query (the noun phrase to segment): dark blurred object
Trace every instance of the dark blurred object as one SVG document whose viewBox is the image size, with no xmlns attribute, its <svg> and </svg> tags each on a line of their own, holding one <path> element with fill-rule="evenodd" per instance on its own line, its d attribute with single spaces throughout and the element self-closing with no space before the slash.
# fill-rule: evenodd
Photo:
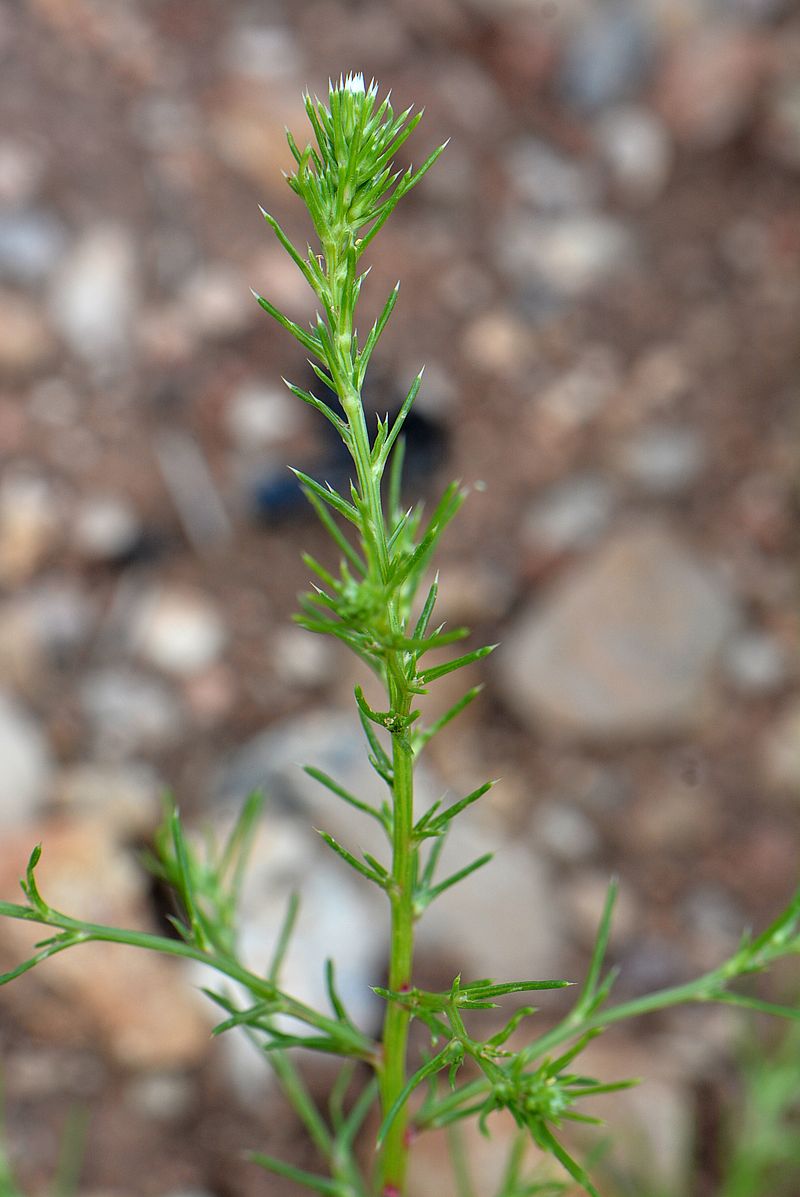
<svg viewBox="0 0 800 1197">
<path fill-rule="evenodd" d="M 405 440 L 405 453 L 403 473 L 403 494 L 409 488 L 424 489 L 427 481 L 444 462 L 447 451 L 447 432 L 442 423 L 418 410 L 412 410 L 406 418 L 402 434 Z M 274 523 L 304 515 L 312 510 L 305 498 L 297 480 L 286 467 L 266 472 L 254 486 L 251 499 L 253 514 L 264 523 Z M 352 461 L 345 447 L 330 424 L 323 420 L 319 429 L 320 453 L 315 460 L 298 466 L 302 471 L 347 496 L 354 473 Z M 400 408 L 404 397 L 393 383 L 377 378 L 363 397 L 371 434 L 374 430 L 376 417 L 389 413 L 390 425 Z M 391 396 L 388 406 L 379 406 L 374 399 L 375 394 Z M 318 383 L 315 391 L 312 385 L 306 388 L 332 406 L 328 395 L 321 395 Z"/>
</svg>

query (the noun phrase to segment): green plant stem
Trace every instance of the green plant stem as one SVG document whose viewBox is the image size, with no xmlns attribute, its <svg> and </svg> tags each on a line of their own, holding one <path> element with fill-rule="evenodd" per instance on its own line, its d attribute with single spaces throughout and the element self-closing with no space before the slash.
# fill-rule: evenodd
<svg viewBox="0 0 800 1197">
<path fill-rule="evenodd" d="M 410 989 L 413 955 L 414 911 L 413 786 L 413 753 L 407 730 L 393 735 L 394 797 L 393 847 L 393 887 L 391 893 L 391 940 L 389 986 L 394 993 Z M 383 1031 L 383 1059 L 380 1081 L 382 1111 L 384 1115 L 391 1109 L 406 1085 L 406 1061 L 410 1012 L 404 1005 L 389 1001 Z M 408 1107 L 404 1106 L 389 1130 L 382 1155 L 380 1172 L 381 1194 L 387 1197 L 402 1193 L 404 1189 L 408 1150 L 407 1135 Z M 406 697 L 406 713 L 411 701 Z"/>
</svg>

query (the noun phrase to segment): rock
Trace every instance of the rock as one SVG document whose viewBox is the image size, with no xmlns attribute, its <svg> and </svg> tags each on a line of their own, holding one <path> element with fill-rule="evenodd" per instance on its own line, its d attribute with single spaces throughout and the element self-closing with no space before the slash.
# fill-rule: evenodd
<svg viewBox="0 0 800 1197">
<path fill-rule="evenodd" d="M 49 575 L 24 595 L 23 603 L 38 645 L 50 665 L 58 666 L 72 659 L 85 643 L 91 631 L 96 615 L 96 606 L 92 599 L 73 582 L 66 577 Z"/>
<path fill-rule="evenodd" d="M 49 212 L 33 209 L 23 209 L 18 211 L 0 215 L 0 280 L 18 284 L 28 285 L 39 282 L 51 273 L 59 258 L 65 241 L 65 234 L 61 223 Z"/>
<path fill-rule="evenodd" d="M 133 321 L 138 302 L 138 280 L 136 246 L 130 233 L 123 227 L 102 224 L 86 231 L 64 257 L 50 289 L 49 306 L 52 321 L 72 352 L 93 366 L 118 369 L 126 363 L 130 356 Z"/>
<path fill-rule="evenodd" d="M 501 373 L 506 376 L 520 370 L 527 362 L 529 356 L 530 332 L 518 317 L 503 309 L 490 309 L 471 320 L 464 331 L 462 345 L 464 354 L 470 364 L 489 374 Z"/>
<path fill-rule="evenodd" d="M 560 800 L 542 804 L 537 808 L 533 822 L 534 842 L 541 846 L 550 856 L 563 863 L 578 863 L 588 860 L 599 851 L 600 839 L 590 819 L 576 807 Z"/>
<path fill-rule="evenodd" d="M 622 475 L 640 486 L 647 492 L 658 497 L 674 496 L 687 490 L 699 479 L 706 464 L 705 447 L 701 436 L 694 428 L 664 425 L 651 425 L 639 429 L 621 448 L 617 456 L 618 465 Z"/>
<path fill-rule="evenodd" d="M 277 676 L 289 685 L 315 690 L 331 681 L 336 671 L 339 660 L 334 646 L 327 637 L 313 634 L 301 628 L 287 628 L 276 635 L 273 641 L 272 662 Z"/>
<path fill-rule="evenodd" d="M 513 142 L 504 156 L 510 185 L 520 197 L 536 211 L 544 215 L 551 215 L 591 208 L 600 198 L 600 182 L 590 164 L 570 158 L 539 138 L 526 136 Z"/>
<path fill-rule="evenodd" d="M 103 1045 L 117 1063 L 127 1068 L 159 1071 L 185 1068 L 197 1064 L 207 1052 L 210 1024 L 207 1010 L 189 985 L 185 964 L 117 943 L 82 944 L 53 958 L 7 991 L 18 1017 L 39 1034 L 46 1034 L 48 1003 L 57 996 L 59 1016 L 48 1015 L 52 1032 L 64 1036 L 63 1017 L 67 1016 L 70 1030 Z M 4 899 L 19 900 L 18 882 L 33 843 L 40 841 L 44 846 L 37 874 L 41 892 L 56 909 L 88 921 L 142 930 L 154 931 L 146 910 L 147 879 L 104 824 L 91 818 L 66 821 L 54 820 L 5 839 L 0 872 L 0 891 Z M 19 920 L 3 920 L 0 929 L 0 950 L 5 968 L 30 954 L 43 929 Z"/>
<path fill-rule="evenodd" d="M 629 267 L 635 258 L 635 242 L 632 230 L 628 225 L 610 216 L 586 213 L 543 219 L 517 216 L 501 225 L 497 239 L 497 256 L 504 271 L 521 286 L 528 287 L 538 282 L 560 298 L 574 299 L 592 290 Z"/>
<path fill-rule="evenodd" d="M 284 441 L 298 431 L 301 425 L 300 400 L 295 399 L 286 388 L 278 388 L 252 381 L 239 387 L 232 395 L 225 414 L 226 428 L 239 451 L 258 451 Z"/>
<path fill-rule="evenodd" d="M 746 696 L 759 696 L 772 694 L 779 690 L 786 682 L 789 672 L 787 656 L 781 643 L 767 634 L 756 630 L 750 630 L 733 639 L 726 649 L 722 662 L 726 676 L 733 686 Z"/>
<path fill-rule="evenodd" d="M 0 826 L 5 830 L 33 821 L 38 815 L 47 797 L 52 774 L 52 764 L 49 746 L 38 725 L 7 692 L 0 691 Z"/>
<path fill-rule="evenodd" d="M 146 595 L 134 620 L 131 636 L 134 650 L 149 663 L 167 673 L 180 677 L 188 677 L 202 672 L 217 661 L 227 641 L 227 630 L 215 607 L 201 594 L 186 590 L 172 590 L 164 588 Z"/>
<path fill-rule="evenodd" d="M 800 799 L 800 700 L 795 699 L 782 713 L 770 731 L 763 750 L 763 766 L 768 781 L 774 789 L 790 793 L 796 799 Z"/>
<path fill-rule="evenodd" d="M 53 788 L 53 795 L 56 806 L 72 816 L 91 818 L 109 827 L 119 839 L 150 836 L 158 824 L 162 814 L 161 798 L 166 789 L 162 781 L 148 765 L 130 762 L 123 766 L 104 766 L 90 761 L 64 768 L 57 776 Z"/>
<path fill-rule="evenodd" d="M 558 733 L 589 739 L 635 739 L 674 734 L 699 726 L 705 716 L 713 666 L 720 649 L 737 618 L 735 602 L 714 573 L 694 558 L 668 531 L 657 526 L 628 530 L 603 547 L 593 558 L 559 583 L 545 600 L 521 614 L 507 636 L 496 667 L 508 704 L 535 728 L 547 727 Z"/>
<path fill-rule="evenodd" d="M 0 291 L 0 372 L 9 375 L 27 375 L 41 369 L 54 356 L 55 342 L 36 304 L 9 291 Z"/>
<path fill-rule="evenodd" d="M 623 832 L 627 837 L 631 851 L 681 853 L 695 851 L 712 842 L 719 829 L 720 819 L 713 793 L 703 788 L 676 781 L 660 786 L 644 795 L 638 800 L 630 817 L 625 822 Z"/>
<path fill-rule="evenodd" d="M 667 125 L 677 140 L 697 150 L 714 150 L 728 144 L 745 129 L 751 119 L 755 100 L 767 65 L 767 48 L 761 38 L 753 32 L 726 23 L 716 23 L 686 34 L 667 55 L 657 88 L 657 105 Z"/>
<path fill-rule="evenodd" d="M 216 264 L 207 264 L 192 274 L 181 289 L 181 301 L 191 312 L 192 325 L 195 335 L 224 338 L 242 333 L 255 322 L 259 310 L 245 282 L 228 265 Z"/>
<path fill-rule="evenodd" d="M 590 346 L 576 364 L 553 380 L 535 397 L 534 413 L 555 430 L 566 433 L 583 427 L 601 412 L 619 386 L 620 378 L 618 363 L 613 352 L 605 345 Z"/>
<path fill-rule="evenodd" d="M 527 846 L 509 839 L 487 814 L 474 813 L 471 819 L 456 820 L 444 851 L 437 875 L 441 880 L 487 852 L 493 852 L 496 859 L 434 900 L 419 923 L 417 942 L 421 960 L 424 953 L 431 967 L 452 972 L 452 976 L 442 975 L 442 983 L 446 984 L 460 971 L 465 978 L 491 976 L 502 981 L 524 974 L 536 977 L 556 976 L 561 965 L 562 926 L 558 911 L 551 900 L 552 882 L 546 862 Z M 546 912 L 546 917 L 530 918 L 530 911 Z"/>
<path fill-rule="evenodd" d="M 137 1114 L 160 1124 L 175 1122 L 184 1118 L 190 1110 L 195 1097 L 194 1088 L 191 1080 L 185 1073 L 155 1071 L 135 1076 L 127 1086 L 125 1096 L 126 1104 Z"/>
<path fill-rule="evenodd" d="M 538 497 L 525 513 L 522 533 L 524 541 L 534 549 L 553 554 L 584 549 L 596 541 L 609 525 L 616 503 L 613 487 L 600 476 L 585 474 L 563 480 Z"/>
<path fill-rule="evenodd" d="M 45 165 L 41 153 L 30 144 L 16 141 L 9 137 L 2 137 L 0 141 L 0 202 L 9 206 L 22 205 L 31 199 L 44 173 Z"/>
<path fill-rule="evenodd" d="M 603 113 L 594 125 L 594 140 L 600 155 L 608 167 L 616 191 L 627 201 L 636 205 L 646 205 L 657 199 L 667 185 L 673 164 L 673 151 L 669 134 L 664 124 L 654 112 L 642 106 L 628 105 L 610 109 Z"/>
<path fill-rule="evenodd" d="M 77 550 L 85 559 L 95 562 L 114 562 L 124 559 L 132 550 L 140 539 L 142 530 L 137 511 L 132 504 L 120 496 L 110 494 L 88 496 L 82 500 L 75 514 L 72 531 L 72 539 Z"/>
<path fill-rule="evenodd" d="M 771 89 L 766 101 L 761 138 L 761 143 L 769 155 L 784 166 L 796 171 L 800 169 L 800 82 L 793 73 L 777 82 Z"/>
<path fill-rule="evenodd" d="M 131 669 L 108 667 L 86 673 L 80 685 L 79 695 L 82 708 L 90 724 L 97 754 L 105 760 L 126 757 L 141 751 L 154 751 L 174 744 L 182 734 L 183 720 L 181 708 L 173 692 L 164 683 Z"/>
<path fill-rule="evenodd" d="M 237 75 L 267 82 L 293 80 L 302 73 L 302 64 L 297 40 L 288 27 L 276 24 L 236 24 L 230 33 L 224 51 L 225 62 L 228 70 Z"/>
<path fill-rule="evenodd" d="M 654 31 L 651 27 L 646 6 L 630 3 L 626 0 L 613 0 L 598 7 L 587 6 L 584 20 L 576 23 L 566 46 L 558 77 L 558 87 L 566 103 L 580 112 L 592 112 L 633 95 L 646 81 L 652 60 Z"/>
<path fill-rule="evenodd" d="M 60 517 L 57 494 L 46 478 L 24 468 L 7 470 L 0 486 L 0 583 L 15 586 L 27 581 L 38 569 L 54 546 L 59 529 Z"/>
</svg>

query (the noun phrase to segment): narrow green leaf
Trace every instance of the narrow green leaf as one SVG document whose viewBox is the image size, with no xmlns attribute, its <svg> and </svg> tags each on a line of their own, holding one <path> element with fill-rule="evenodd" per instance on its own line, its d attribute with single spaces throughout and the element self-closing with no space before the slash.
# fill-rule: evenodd
<svg viewBox="0 0 800 1197">
<path fill-rule="evenodd" d="M 600 976 L 609 940 L 614 908 L 618 893 L 618 878 L 612 877 L 609 883 L 589 968 L 583 988 L 576 1004 L 576 1008 L 581 1012 L 596 1008 L 596 999 Z"/>
<path fill-rule="evenodd" d="M 493 859 L 493 853 L 487 853 L 478 858 L 470 864 L 453 874 L 444 881 L 428 890 L 426 906 L 431 903 L 435 898 L 488 863 Z"/>
<path fill-rule="evenodd" d="M 385 827 L 385 821 L 381 812 L 369 804 L 357 798 L 323 771 L 311 766 L 303 766 L 304 772 L 351 806 L 375 819 Z"/>
<path fill-rule="evenodd" d="M 347 1197 L 347 1194 L 339 1182 L 317 1175 L 296 1167 L 267 1154 L 252 1151 L 247 1157 L 251 1162 L 274 1174 L 285 1177 L 294 1181 L 298 1184 L 317 1193 L 327 1194 L 331 1197 Z"/>
<path fill-rule="evenodd" d="M 300 907 L 300 895 L 296 892 L 292 892 L 289 897 L 286 910 L 277 941 L 267 973 L 268 980 L 274 984 L 278 983 L 280 973 L 296 923 Z"/>
<path fill-rule="evenodd" d="M 269 314 L 285 329 L 301 343 L 307 351 L 324 361 L 319 340 L 303 330 L 300 326 L 283 314 L 266 299 L 251 289 L 252 293 L 261 307 Z"/>
<path fill-rule="evenodd" d="M 497 648 L 497 643 L 476 650 L 452 661 L 421 671 L 418 675 L 419 681 L 426 686 L 432 682 L 454 671 L 458 670 L 486 657 Z"/>
<path fill-rule="evenodd" d="M 312 393 L 292 383 L 284 377 L 282 380 L 292 394 L 319 412 L 335 429 L 346 445 L 350 445 L 350 432 L 347 425 L 330 406 Z"/>
<path fill-rule="evenodd" d="M 293 467 L 289 467 L 302 484 L 305 490 L 310 491 L 320 500 L 336 511 L 358 528 L 361 529 L 361 521 L 357 511 L 331 487 L 322 485 L 309 476 Z"/>
<path fill-rule="evenodd" d="M 385 888 L 385 881 L 383 877 L 358 859 L 340 844 L 328 833 L 317 829 L 318 833 L 326 844 L 352 868 L 366 878 L 381 888 Z"/>
</svg>

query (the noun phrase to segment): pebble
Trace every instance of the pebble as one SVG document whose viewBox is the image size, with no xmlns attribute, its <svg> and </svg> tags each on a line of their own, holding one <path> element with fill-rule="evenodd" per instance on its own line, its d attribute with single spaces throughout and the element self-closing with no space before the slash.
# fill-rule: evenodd
<svg viewBox="0 0 800 1197">
<path fill-rule="evenodd" d="M 0 291 L 0 371 L 7 376 L 22 376 L 35 373 L 47 365 L 54 355 L 55 343 L 51 333 L 36 304 L 20 295 L 7 291 Z"/>
<path fill-rule="evenodd" d="M 38 724 L 7 691 L 0 690 L 0 826 L 5 830 L 31 822 L 38 816 L 48 796 L 53 768 L 49 746 Z"/>
<path fill-rule="evenodd" d="M 510 183 L 519 196 L 537 212 L 547 216 L 594 207 L 600 197 L 600 182 L 591 164 L 571 158 L 539 138 L 526 136 L 513 142 L 504 156 L 505 163 Z"/>
<path fill-rule="evenodd" d="M 642 106 L 626 105 L 607 110 L 599 117 L 593 128 L 594 139 L 598 152 L 608 168 L 616 191 L 626 201 L 635 205 L 648 205 L 659 197 L 668 183 L 673 165 L 673 149 L 667 128 L 655 112 Z"/>
<path fill-rule="evenodd" d="M 593 112 L 635 94 L 645 82 L 650 70 L 653 54 L 653 34 L 646 5 L 633 4 L 626 0 L 612 0 L 600 6 L 586 8 L 584 19 L 576 23 L 566 45 L 558 76 L 558 89 L 567 104 L 582 113 Z"/>
<path fill-rule="evenodd" d="M 161 780 L 149 765 L 131 761 L 124 765 L 112 766 L 87 761 L 62 769 L 54 779 L 53 796 L 56 807 L 75 816 L 89 817 L 105 824 L 120 838 L 149 836 L 158 824 L 162 814 L 162 796 L 166 788 Z"/>
<path fill-rule="evenodd" d="M 564 479 L 538 497 L 528 509 L 523 519 L 522 536 L 525 543 L 535 549 L 554 554 L 585 549 L 595 542 L 609 525 L 616 505 L 616 497 L 613 486 L 600 476 L 586 474 Z"/>
<path fill-rule="evenodd" d="M 126 1103 L 134 1112 L 160 1124 L 178 1121 L 186 1116 L 192 1106 L 195 1095 L 192 1081 L 185 1073 L 152 1071 L 133 1078 L 126 1087 L 125 1098 Z"/>
<path fill-rule="evenodd" d="M 731 142 L 746 128 L 752 117 L 754 104 L 766 67 L 765 45 L 757 33 L 720 22 L 689 33 L 668 50 L 657 88 L 657 107 L 676 140 L 696 150 L 715 150 Z"/>
<path fill-rule="evenodd" d="M 784 166 L 795 171 L 800 170 L 800 81 L 792 74 L 774 84 L 767 97 L 761 133 L 761 144 L 769 155 Z"/>
<path fill-rule="evenodd" d="M 790 704 L 779 716 L 770 731 L 763 748 L 763 768 L 769 784 L 775 789 L 790 794 L 795 800 L 800 801 L 800 700 L 794 699 Z"/>
<path fill-rule="evenodd" d="M 8 468 L 0 484 L 0 584 L 19 585 L 34 575 L 54 547 L 59 532 L 60 518 L 57 496 L 49 480 L 21 464 L 18 468 Z"/>
<path fill-rule="evenodd" d="M 746 696 L 758 697 L 772 694 L 780 690 L 788 678 L 789 666 L 785 650 L 780 642 L 768 634 L 757 630 L 750 630 L 733 639 L 727 647 L 722 659 L 722 664 L 726 677 L 734 687 Z"/>
<path fill-rule="evenodd" d="M 161 681 L 131 669 L 112 666 L 87 672 L 81 681 L 78 694 L 82 708 L 89 722 L 97 754 L 105 760 L 123 758 L 142 751 L 149 752 L 176 744 L 183 731 L 183 718 L 180 705 L 172 690 Z"/>
<path fill-rule="evenodd" d="M 683 493 L 700 479 L 706 463 L 706 451 L 701 434 L 690 426 L 650 425 L 639 429 L 621 448 L 617 456 L 617 464 L 623 476 L 635 483 L 648 493 L 657 497 L 671 497 Z"/>
<path fill-rule="evenodd" d="M 120 496 L 112 494 L 96 494 L 83 497 L 75 513 L 72 529 L 73 544 L 82 557 L 91 562 L 113 562 L 122 560 L 135 546 L 141 537 L 142 529 L 138 514 L 133 504 Z"/>
<path fill-rule="evenodd" d="M 271 658 L 276 675 L 287 684 L 315 691 L 330 682 L 336 674 L 338 657 L 334 645 L 325 637 L 311 633 L 301 628 L 287 628 L 274 637 Z"/>
<path fill-rule="evenodd" d="M 566 214 L 548 219 L 516 216 L 500 226 L 497 242 L 498 257 L 504 271 L 523 288 L 538 282 L 560 299 L 575 299 L 596 288 L 630 266 L 636 257 L 636 242 L 632 228 L 626 223 L 605 214 Z"/>
<path fill-rule="evenodd" d="M 40 282 L 52 272 L 61 254 L 66 239 L 64 229 L 55 216 L 48 212 L 34 209 L 23 209 L 17 212 L 0 215 L 0 280 L 16 284 L 29 285 Z"/>
<path fill-rule="evenodd" d="M 22 599 L 37 644 L 51 666 L 63 666 L 65 662 L 73 660 L 76 654 L 85 644 L 94 624 L 96 613 L 95 601 L 70 579 L 53 574 L 47 577 L 27 592 Z"/>
<path fill-rule="evenodd" d="M 496 859 L 434 900 L 419 923 L 418 948 L 437 969 L 470 977 L 490 976 L 500 980 L 518 976 L 521 962 L 530 976 L 555 976 L 560 965 L 563 929 L 559 915 L 551 900 L 552 879 L 546 859 L 528 845 L 508 837 L 488 814 L 477 812 L 470 818 L 455 821 L 437 875 L 442 879 L 489 851 Z M 547 917 L 534 917 L 533 912 L 547 910 Z M 453 977 L 442 975 L 443 985 Z"/>
<path fill-rule="evenodd" d="M 178 677 L 189 677 L 205 670 L 219 659 L 227 640 L 227 629 L 215 606 L 200 592 L 163 588 L 152 591 L 143 598 L 131 629 L 131 640 L 134 651 L 150 664 L 170 675 Z"/>
<path fill-rule="evenodd" d="M 302 66 L 297 39 L 288 27 L 276 24 L 238 24 L 231 30 L 224 48 L 225 66 L 234 74 L 265 82 L 293 80 L 302 72 Z"/>
<path fill-rule="evenodd" d="M 0 202 L 11 207 L 25 204 L 32 198 L 44 172 L 45 164 L 40 153 L 31 145 L 16 141 L 8 137 L 2 137 L 0 141 Z"/>
<path fill-rule="evenodd" d="M 581 356 L 576 365 L 565 371 L 546 385 L 536 397 L 534 412 L 552 426 L 563 432 L 568 432 L 581 428 L 601 413 L 618 388 L 620 381 L 619 365 L 613 352 L 607 346 L 597 345 L 588 348 Z"/>
<path fill-rule="evenodd" d="M 226 429 L 239 451 L 256 451 L 279 444 L 298 432 L 302 422 L 301 411 L 301 401 L 292 396 L 286 388 L 278 388 L 253 380 L 242 385 L 232 394 L 225 413 Z"/>
<path fill-rule="evenodd" d="M 212 337 L 225 338 L 242 332 L 254 323 L 258 313 L 258 308 L 244 280 L 230 267 L 221 263 L 208 263 L 193 273 L 181 288 L 181 303 L 191 311 L 193 333 Z"/>
<path fill-rule="evenodd" d="M 586 861 L 596 855 L 600 847 L 600 840 L 596 830 L 590 819 L 576 807 L 561 801 L 545 802 L 537 808 L 533 821 L 534 841 L 552 857 L 561 863 L 574 864 Z"/>
<path fill-rule="evenodd" d="M 496 666 L 506 701 L 531 727 L 589 739 L 638 739 L 672 734 L 701 725 L 707 713 L 712 670 L 720 650 L 737 617 L 736 602 L 713 571 L 699 561 L 668 531 L 656 525 L 628 530 L 616 537 L 559 583 L 544 600 L 520 614 L 507 635 Z"/>
<path fill-rule="evenodd" d="M 49 310 L 53 324 L 74 354 L 94 366 L 117 369 L 129 359 L 134 315 L 138 305 L 138 277 L 136 245 L 130 232 L 120 225 L 97 225 L 83 233 L 65 255 L 50 287 Z"/>
</svg>

